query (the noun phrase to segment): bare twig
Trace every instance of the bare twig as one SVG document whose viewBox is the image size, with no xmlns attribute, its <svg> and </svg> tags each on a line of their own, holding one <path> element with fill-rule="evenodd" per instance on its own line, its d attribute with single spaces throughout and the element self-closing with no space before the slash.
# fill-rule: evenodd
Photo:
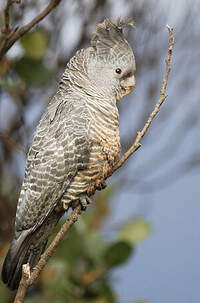
<svg viewBox="0 0 200 303">
<path fill-rule="evenodd" d="M 159 111 L 160 108 L 167 96 L 165 93 L 167 85 L 168 77 L 170 70 L 170 64 L 172 52 L 174 41 L 173 32 L 173 28 L 167 25 L 167 27 L 169 32 L 169 36 L 168 55 L 166 61 L 166 68 L 164 76 L 160 93 L 160 97 L 153 111 L 149 116 L 147 121 L 144 126 L 142 130 L 137 132 L 137 135 L 135 139 L 134 143 L 131 147 L 122 157 L 115 166 L 113 170 L 110 175 L 111 175 L 124 164 L 127 159 L 139 148 L 141 147 L 141 143 L 140 142 L 143 137 L 147 131 L 152 121 Z"/>
<path fill-rule="evenodd" d="M 47 6 L 39 15 L 35 17 L 26 25 L 18 29 L 18 27 L 14 29 L 9 29 L 9 19 L 9 13 L 8 13 L 10 5 L 14 2 L 18 2 L 17 0 L 15 1 L 10 0 L 7 5 L 5 9 L 5 15 L 8 14 L 8 15 L 5 19 L 5 28 L 7 27 L 9 30 L 9 35 L 7 32 L 4 36 L 1 43 L 0 48 L 0 61 L 1 61 L 6 52 L 10 49 L 13 44 L 27 32 L 34 26 L 47 16 L 61 1 L 62 0 L 51 0 L 49 4 Z"/>
<path fill-rule="evenodd" d="M 42 270 L 46 264 L 48 260 L 54 252 L 56 249 L 60 241 L 62 240 L 66 233 L 69 229 L 78 219 L 78 217 L 81 211 L 81 207 L 79 204 L 73 211 L 69 217 L 63 225 L 50 245 L 41 257 L 38 263 L 28 278 L 27 279 L 27 275 L 24 271 L 24 267 L 23 266 L 22 276 L 18 290 L 15 299 L 14 303 L 21 303 L 24 301 L 24 297 L 26 293 L 27 288 L 35 282 L 39 275 Z"/>
<path fill-rule="evenodd" d="M 24 297 L 26 293 L 27 288 L 27 284 L 30 277 L 30 268 L 29 264 L 24 264 L 22 267 L 22 275 L 18 290 L 15 298 L 14 303 L 20 303 L 24 301 Z M 19 290 L 20 288 L 20 292 Z"/>
<path fill-rule="evenodd" d="M 14 303 L 22 303 L 24 299 L 25 294 L 28 287 L 34 283 L 38 277 L 40 273 L 55 250 L 61 240 L 69 229 L 78 219 L 81 210 L 81 206 L 79 204 L 73 211 L 67 220 L 63 225 L 58 233 L 48 248 L 41 257 L 38 263 L 31 273 L 29 278 L 27 280 L 27 276 L 25 272 L 26 267 L 23 267 L 23 272 L 22 277 L 17 293 Z M 167 26 L 169 33 L 169 38 L 168 55 L 166 61 L 166 70 L 164 75 L 161 89 L 160 94 L 160 98 L 157 103 L 154 110 L 150 115 L 147 121 L 142 130 L 138 132 L 136 138 L 132 147 L 126 152 L 113 169 L 110 175 L 111 175 L 124 164 L 127 159 L 141 146 L 140 142 L 143 137 L 147 131 L 153 119 L 158 112 L 162 104 L 166 98 L 165 92 L 167 84 L 169 72 L 170 72 L 170 63 L 174 41 L 173 34 L 173 28 L 168 26 Z"/>
<path fill-rule="evenodd" d="M 0 54 L 2 49 L 3 50 L 6 46 L 8 40 L 11 34 L 12 34 L 10 26 L 10 9 L 11 5 L 16 1 L 14 0 L 8 0 L 7 3 L 7 4 L 4 10 L 4 25 L 2 27 L 1 31 L 3 35 L 1 40 L 0 50 Z M 1 57 L 0 60 L 1 62 Z"/>
<path fill-rule="evenodd" d="M 5 25 L 2 29 L 2 33 L 4 34 L 8 34 L 10 31 L 10 13 L 9 15 L 10 6 L 12 5 L 13 1 L 14 0 L 8 0 L 7 3 L 7 4 L 4 11 L 4 19 Z"/>
<path fill-rule="evenodd" d="M 7 4 L 4 10 L 4 27 L 3 25 L 1 32 L 2 30 L 2 34 L 6 35 L 8 37 L 10 33 L 11 29 L 10 28 L 10 8 L 14 2 L 15 3 L 20 4 L 21 0 L 7 0 Z"/>
</svg>

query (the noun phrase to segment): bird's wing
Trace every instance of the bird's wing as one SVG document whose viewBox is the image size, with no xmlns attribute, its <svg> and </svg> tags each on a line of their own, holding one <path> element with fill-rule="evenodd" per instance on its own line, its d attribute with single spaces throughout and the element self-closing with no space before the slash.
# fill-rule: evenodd
<svg viewBox="0 0 200 303">
<path fill-rule="evenodd" d="M 89 121 L 87 118 L 86 108 L 81 100 L 76 100 L 79 104 L 74 105 L 73 101 L 62 102 L 62 100 L 53 100 L 53 104 L 50 103 L 37 128 L 28 154 L 24 180 L 21 191 L 17 209 L 15 227 L 16 233 L 28 229 L 35 230 L 55 207 L 64 192 L 79 169 L 84 169 L 88 162 L 90 151 L 90 145 L 88 133 L 89 131 Z"/>
</svg>

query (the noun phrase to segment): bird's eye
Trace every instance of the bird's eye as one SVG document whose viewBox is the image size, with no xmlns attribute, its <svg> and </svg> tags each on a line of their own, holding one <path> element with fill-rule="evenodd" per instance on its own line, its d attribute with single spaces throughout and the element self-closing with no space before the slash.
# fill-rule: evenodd
<svg viewBox="0 0 200 303">
<path fill-rule="evenodd" d="M 114 71 L 118 74 L 121 74 L 122 70 L 119 68 L 118 68 Z"/>
</svg>

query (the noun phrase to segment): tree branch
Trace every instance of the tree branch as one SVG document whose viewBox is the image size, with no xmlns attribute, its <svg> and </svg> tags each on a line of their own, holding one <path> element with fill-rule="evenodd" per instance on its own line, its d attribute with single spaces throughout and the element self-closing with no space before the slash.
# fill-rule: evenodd
<svg viewBox="0 0 200 303">
<path fill-rule="evenodd" d="M 169 38 L 168 53 L 166 61 L 166 68 L 162 83 L 162 85 L 160 93 L 160 97 L 153 111 L 149 116 L 142 130 L 137 132 L 137 135 L 133 144 L 130 148 L 122 157 L 115 166 L 113 170 L 110 175 L 111 175 L 124 164 L 127 159 L 139 148 L 141 147 L 141 143 L 140 142 L 143 137 L 147 131 L 152 121 L 159 111 L 160 108 L 167 96 L 165 93 L 167 85 L 169 72 L 170 72 L 170 64 L 173 46 L 174 45 L 173 28 L 167 25 L 167 26 L 169 33 Z"/>
<path fill-rule="evenodd" d="M 26 291 L 28 287 L 28 282 L 30 278 L 30 268 L 29 264 L 24 264 L 22 267 L 22 275 L 21 279 L 16 296 L 14 302 L 15 303 L 20 303 L 24 301 L 24 296 L 25 298 Z"/>
<path fill-rule="evenodd" d="M 79 204 L 73 211 L 61 228 L 60 230 L 48 248 L 41 257 L 37 265 L 29 275 L 29 265 L 27 264 L 23 266 L 22 276 L 18 290 L 16 296 L 14 303 L 22 303 L 28 287 L 34 283 L 38 277 L 41 271 L 42 270 L 62 239 L 71 226 L 78 220 L 78 217 L 81 212 L 81 207 Z M 173 31 L 172 27 L 167 26 L 169 33 L 169 38 L 168 53 L 166 61 L 166 68 L 164 76 L 160 93 L 160 98 L 156 104 L 155 108 L 148 118 L 148 119 L 142 130 L 137 132 L 136 138 L 132 146 L 123 156 L 117 163 L 110 174 L 111 175 L 124 164 L 129 157 L 141 146 L 140 142 L 143 137 L 147 131 L 152 121 L 157 114 L 160 108 L 167 96 L 165 94 L 167 84 L 168 80 L 168 76 L 170 71 L 170 64 L 173 46 L 174 42 Z"/>
<path fill-rule="evenodd" d="M 13 0 L 8 0 L 7 3 L 7 4 L 4 11 L 4 18 L 5 24 L 3 29 L 2 27 L 2 33 L 7 34 L 9 34 L 10 30 L 10 15 L 9 13 L 10 7 L 13 3 Z"/>
<path fill-rule="evenodd" d="M 34 26 L 47 16 L 62 0 L 51 0 L 49 4 L 47 6 L 39 15 L 35 17 L 26 25 L 20 28 L 20 29 L 17 27 L 13 29 L 10 29 L 9 24 L 9 9 L 12 4 L 12 3 L 17 2 L 15 3 L 20 3 L 20 1 L 18 0 L 9 0 L 4 11 L 5 19 L 5 23 L 4 27 L 2 31 L 4 35 L 0 46 L 0 61 L 1 61 L 6 52 L 10 49 L 12 45 L 26 33 Z"/>
<path fill-rule="evenodd" d="M 73 211 L 66 221 L 62 226 L 60 230 L 57 234 L 54 239 L 41 257 L 37 265 L 36 265 L 31 273 L 27 279 L 27 263 L 25 267 L 23 265 L 22 276 L 18 290 L 15 298 L 14 303 L 21 303 L 24 301 L 24 297 L 26 293 L 27 288 L 35 282 L 39 275 L 42 270 L 46 264 L 48 260 L 54 252 L 56 249 L 59 243 L 63 238 L 71 226 L 78 220 L 78 216 L 81 212 L 81 207 L 79 204 Z"/>
</svg>

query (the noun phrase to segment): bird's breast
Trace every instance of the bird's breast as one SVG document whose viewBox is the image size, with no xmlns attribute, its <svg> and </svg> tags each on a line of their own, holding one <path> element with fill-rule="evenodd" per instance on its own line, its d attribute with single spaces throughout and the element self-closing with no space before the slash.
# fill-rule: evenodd
<svg viewBox="0 0 200 303">
<path fill-rule="evenodd" d="M 74 177 L 73 181 L 67 191 L 65 197 L 67 201 L 71 200 L 75 200 L 81 195 L 85 193 L 90 197 L 97 189 L 101 188 L 101 184 L 103 184 L 105 180 L 111 173 L 115 164 L 118 159 L 120 155 L 120 142 L 119 131 L 118 116 L 112 114 L 107 116 L 102 114 L 102 115 L 98 112 L 91 111 L 90 114 L 89 139 L 91 143 L 91 146 L 87 168 L 78 171 L 77 175 Z"/>
<path fill-rule="evenodd" d="M 90 185 L 88 189 L 88 194 L 93 191 L 94 191 L 96 186 L 98 187 L 99 183 L 102 183 L 112 171 L 113 167 L 120 156 L 120 141 L 119 130 L 118 115 L 113 115 L 111 114 L 107 116 L 105 115 L 97 115 L 91 114 L 92 121 L 90 127 L 90 135 L 92 139 L 93 145 L 92 143 L 92 148 L 88 170 L 91 174 L 94 170 L 94 169 L 98 172 L 94 178 L 94 180 L 91 180 Z"/>
</svg>

